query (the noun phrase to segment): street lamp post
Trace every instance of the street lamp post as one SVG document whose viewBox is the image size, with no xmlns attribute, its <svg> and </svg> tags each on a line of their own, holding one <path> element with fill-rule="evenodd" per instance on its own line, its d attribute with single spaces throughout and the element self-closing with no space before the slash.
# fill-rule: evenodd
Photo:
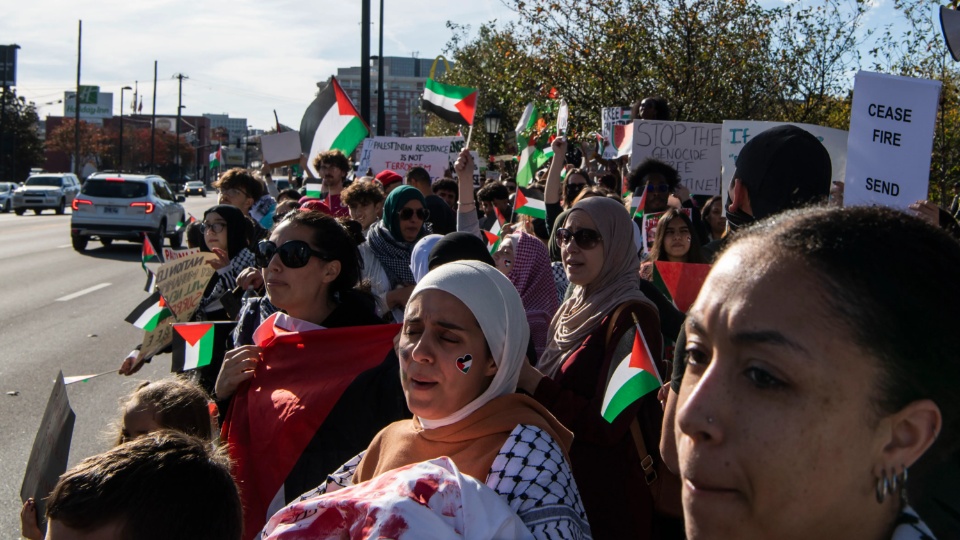
<svg viewBox="0 0 960 540">
<path fill-rule="evenodd" d="M 121 87 L 119 134 L 118 157 L 118 162 L 117 167 L 119 171 L 123 172 L 123 126 L 124 122 L 123 120 L 124 116 L 123 111 L 124 103 L 124 99 L 123 95 L 125 90 L 132 90 L 132 88 L 128 86 Z"/>
<path fill-rule="evenodd" d="M 491 157 L 496 155 L 495 142 L 495 136 L 499 131 L 501 118 L 501 114 L 495 108 L 491 108 L 484 117 L 485 129 L 488 135 L 488 150 L 491 156 Z"/>
</svg>

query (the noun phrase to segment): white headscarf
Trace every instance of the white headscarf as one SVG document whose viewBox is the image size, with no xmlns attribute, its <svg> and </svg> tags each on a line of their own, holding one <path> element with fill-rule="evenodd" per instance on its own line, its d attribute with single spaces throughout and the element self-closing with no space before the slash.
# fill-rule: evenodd
<svg viewBox="0 0 960 540">
<path fill-rule="evenodd" d="M 466 417 L 495 398 L 515 392 L 529 339 L 529 328 L 521 299 L 514 285 L 494 267 L 480 261 L 458 261 L 445 264 L 428 273 L 416 286 L 410 298 L 409 306 L 417 295 L 426 290 L 441 290 L 453 295 L 469 309 L 476 319 L 482 331 L 498 369 L 489 387 L 478 397 L 459 410 L 444 418 L 430 420 L 419 418 L 420 424 L 427 429 L 433 429 L 452 424 Z"/>
<path fill-rule="evenodd" d="M 411 254 L 410 267 L 413 274 L 415 283 L 420 282 L 429 270 L 429 256 L 433 248 L 439 240 L 443 238 L 443 235 L 435 234 L 431 234 L 420 239 L 414 246 Z"/>
</svg>

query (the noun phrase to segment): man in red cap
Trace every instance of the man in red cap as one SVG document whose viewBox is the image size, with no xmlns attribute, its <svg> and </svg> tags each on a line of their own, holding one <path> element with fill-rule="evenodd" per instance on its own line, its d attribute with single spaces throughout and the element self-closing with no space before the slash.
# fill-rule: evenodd
<svg viewBox="0 0 960 540">
<path fill-rule="evenodd" d="M 376 180 L 380 182 L 383 187 L 385 195 L 389 195 L 392 190 L 403 184 L 403 178 L 395 172 L 391 170 L 383 170 L 375 176 Z"/>
</svg>

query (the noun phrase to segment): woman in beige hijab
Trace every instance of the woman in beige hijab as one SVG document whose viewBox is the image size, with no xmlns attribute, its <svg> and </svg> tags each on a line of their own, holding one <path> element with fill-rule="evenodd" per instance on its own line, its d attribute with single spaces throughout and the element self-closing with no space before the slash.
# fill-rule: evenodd
<svg viewBox="0 0 960 540">
<path fill-rule="evenodd" d="M 570 455 L 575 477 L 596 538 L 654 538 L 654 501 L 646 482 L 637 445 L 632 434 L 637 424 L 646 449 L 654 452 L 654 464 L 660 460 L 657 452 L 662 411 L 653 393 L 635 401 L 609 423 L 601 414 L 607 384 L 614 369 L 631 351 L 637 329 L 635 316 L 655 363 L 661 359 L 663 346 L 657 309 L 641 292 L 638 273 L 639 262 L 634 246 L 632 221 L 623 206 L 608 198 L 594 197 L 579 201 L 556 232 L 565 272 L 576 289 L 552 319 L 547 346 L 536 368 L 528 365 L 522 370 L 518 386 L 550 410 L 575 435 Z"/>
</svg>

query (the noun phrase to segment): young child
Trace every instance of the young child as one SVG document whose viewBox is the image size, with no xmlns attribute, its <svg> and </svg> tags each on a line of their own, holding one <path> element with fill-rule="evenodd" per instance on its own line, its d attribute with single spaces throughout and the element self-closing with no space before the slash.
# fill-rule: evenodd
<svg viewBox="0 0 960 540">
<path fill-rule="evenodd" d="M 204 440 L 171 430 L 160 430 L 119 445 L 104 453 L 86 459 L 61 477 L 47 501 L 48 540 L 84 538 L 135 539 L 142 540 L 185 539 L 240 540 L 242 528 L 242 513 L 238 490 L 230 473 L 229 459 L 208 440 Z"/>
<path fill-rule="evenodd" d="M 116 429 L 115 446 L 119 445 L 160 429 L 170 429 L 194 436 L 210 442 L 216 430 L 213 426 L 214 419 L 211 413 L 211 401 L 205 391 L 194 382 L 184 377 L 172 377 L 155 382 L 144 382 L 130 394 L 121 400 L 121 415 L 120 422 Z M 43 538 L 43 533 L 37 525 L 36 506 L 34 499 L 28 499 L 24 504 L 21 511 L 22 535 L 29 540 L 39 540 Z"/>
</svg>

